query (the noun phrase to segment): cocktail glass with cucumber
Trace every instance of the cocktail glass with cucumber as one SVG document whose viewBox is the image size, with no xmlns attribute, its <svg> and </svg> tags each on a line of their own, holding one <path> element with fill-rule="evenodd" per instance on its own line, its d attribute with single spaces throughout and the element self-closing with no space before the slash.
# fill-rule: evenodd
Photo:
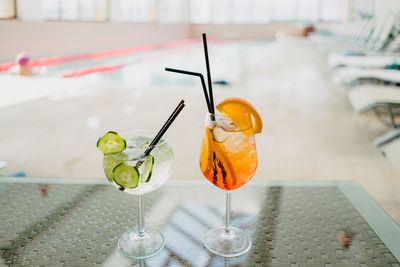
<svg viewBox="0 0 400 267">
<path fill-rule="evenodd" d="M 172 171 L 173 159 L 173 152 L 165 137 L 161 139 L 158 143 L 152 146 L 152 151 L 147 155 L 143 155 L 148 148 L 153 138 L 148 137 L 154 134 L 148 130 L 138 130 L 119 134 L 111 130 L 98 140 L 98 147 L 105 147 L 109 146 L 118 147 L 120 151 L 112 153 L 105 153 L 103 161 L 104 173 L 111 184 L 122 191 L 130 194 L 141 195 L 152 191 L 156 189 L 166 182 Z"/>
<path fill-rule="evenodd" d="M 182 100 L 174 112 L 158 133 L 148 130 L 135 130 L 119 133 L 112 131 L 108 132 L 98 140 L 97 146 L 104 155 L 103 160 L 103 166 L 105 175 L 110 183 L 122 192 L 138 196 L 138 225 L 137 229 L 129 230 L 122 235 L 118 242 L 118 249 L 125 257 L 136 259 L 144 259 L 155 255 L 163 249 L 165 243 L 163 235 L 157 230 L 148 228 L 145 229 L 143 206 L 143 194 L 150 192 L 158 188 L 166 182 L 172 172 L 173 166 L 173 151 L 164 134 L 166 130 L 182 109 L 184 105 Z"/>
</svg>

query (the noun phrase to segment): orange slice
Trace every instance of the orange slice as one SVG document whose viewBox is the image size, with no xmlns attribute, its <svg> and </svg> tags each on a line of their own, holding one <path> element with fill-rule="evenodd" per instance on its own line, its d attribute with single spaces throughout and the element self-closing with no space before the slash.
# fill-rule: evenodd
<svg viewBox="0 0 400 267">
<path fill-rule="evenodd" d="M 211 168 L 210 160 L 211 161 L 212 161 L 213 147 L 212 148 L 213 143 L 213 139 L 212 134 L 210 129 L 206 127 L 205 130 L 205 135 L 203 139 L 201 150 L 200 165 L 200 167 L 203 173 L 207 173 Z"/>
<path fill-rule="evenodd" d="M 233 185 L 237 183 L 236 173 L 235 172 L 233 166 L 228 157 L 223 149 L 218 146 L 220 145 L 215 145 L 214 147 L 214 151 L 216 154 L 216 158 L 218 158 L 221 162 L 224 167 L 225 167 L 225 171 L 227 172 L 227 177 L 226 179 L 228 184 Z M 228 187 L 230 186 L 228 185 L 227 185 Z M 229 176 L 230 174 L 230 178 Z"/>
<path fill-rule="evenodd" d="M 235 185 L 237 182 L 237 178 L 233 166 L 225 152 L 223 148 L 218 145 L 214 144 L 212 132 L 211 128 L 205 127 L 205 135 L 203 139 L 201 150 L 200 161 L 200 168 L 203 173 L 209 180 L 213 182 L 213 173 L 212 168 L 213 164 L 216 164 L 218 169 L 218 175 L 216 183 L 217 186 L 223 189 L 228 189 L 231 185 Z M 226 177 L 225 181 L 223 180 L 222 167 L 216 162 L 212 162 L 217 159 L 223 167 L 226 173 L 225 172 Z M 212 157 L 215 152 L 215 158 Z"/>
<path fill-rule="evenodd" d="M 220 102 L 216 107 L 220 112 L 226 116 L 228 116 L 238 125 L 240 129 L 244 129 L 242 132 L 246 135 L 252 134 L 245 130 L 247 128 L 249 128 L 249 123 L 246 117 L 240 117 L 247 114 L 251 114 L 252 117 L 252 133 L 257 134 L 262 132 L 262 126 L 263 128 L 262 120 L 259 114 L 253 106 L 247 101 L 243 99 L 239 98 L 227 98 Z"/>
</svg>

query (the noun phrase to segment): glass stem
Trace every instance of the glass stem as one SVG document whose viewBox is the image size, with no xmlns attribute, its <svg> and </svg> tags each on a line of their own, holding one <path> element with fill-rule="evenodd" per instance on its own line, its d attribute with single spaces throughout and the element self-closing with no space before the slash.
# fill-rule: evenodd
<svg viewBox="0 0 400 267">
<path fill-rule="evenodd" d="M 230 265 L 229 258 L 228 257 L 224 257 L 224 267 L 229 267 Z"/>
<path fill-rule="evenodd" d="M 144 236 L 145 232 L 144 225 L 143 205 L 143 195 L 141 194 L 139 195 L 138 196 L 138 230 L 139 236 Z"/>
<path fill-rule="evenodd" d="M 230 191 L 226 191 L 226 212 L 225 229 L 225 233 L 229 233 L 230 218 L 231 202 L 231 195 Z"/>
</svg>

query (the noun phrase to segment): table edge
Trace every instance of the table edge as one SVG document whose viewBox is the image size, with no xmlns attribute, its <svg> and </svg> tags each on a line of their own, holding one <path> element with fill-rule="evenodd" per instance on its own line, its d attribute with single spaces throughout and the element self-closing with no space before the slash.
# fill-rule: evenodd
<svg viewBox="0 0 400 267">
<path fill-rule="evenodd" d="M 356 182 L 346 182 L 348 183 L 339 184 L 338 187 L 341 191 L 348 199 L 353 206 L 375 232 L 397 260 L 400 261 L 400 250 L 398 249 L 400 241 L 400 226 L 396 224 L 393 220 L 373 198 Z"/>
</svg>

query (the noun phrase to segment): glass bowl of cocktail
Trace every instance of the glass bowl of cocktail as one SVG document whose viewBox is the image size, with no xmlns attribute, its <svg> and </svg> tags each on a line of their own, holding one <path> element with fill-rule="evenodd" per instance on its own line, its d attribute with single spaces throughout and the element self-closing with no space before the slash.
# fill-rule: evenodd
<svg viewBox="0 0 400 267">
<path fill-rule="evenodd" d="M 222 113 L 218 114 L 207 114 L 206 118 L 204 134 L 201 147 L 200 160 L 200 168 L 204 176 L 213 184 L 226 192 L 226 219 L 225 226 L 218 227 L 210 230 L 206 235 L 203 241 L 206 248 L 214 254 L 225 257 L 232 257 L 239 256 L 247 252 L 251 247 L 251 240 L 243 230 L 230 225 L 230 206 L 231 197 L 230 192 L 242 186 L 252 179 L 256 171 L 258 164 L 254 134 L 260 133 L 262 129 L 262 122 L 259 115 L 252 105 L 243 99 L 235 98 L 224 99 L 220 104 L 215 107 Z"/>
<path fill-rule="evenodd" d="M 172 171 L 173 161 L 173 152 L 165 135 L 156 145 L 149 146 L 156 133 L 151 130 L 133 130 L 126 132 L 122 132 L 118 134 L 114 132 L 109 132 L 101 138 L 108 138 L 112 135 L 119 135 L 126 143 L 126 148 L 121 152 L 104 155 L 103 162 L 104 173 L 111 184 L 115 187 L 126 193 L 137 195 L 141 195 L 152 191 L 156 189 L 166 182 Z M 145 151 L 150 148 L 153 150 L 147 156 L 143 156 Z"/>
<path fill-rule="evenodd" d="M 143 201 L 143 194 L 150 192 L 155 190 L 165 183 L 171 174 L 173 166 L 173 151 L 164 134 L 173 121 L 177 116 L 184 106 L 182 100 L 171 116 L 158 133 L 151 130 L 134 130 L 118 133 L 114 131 L 109 131 L 97 141 L 97 146 L 104 155 L 103 160 L 103 166 L 105 175 L 110 183 L 122 192 L 138 196 L 138 205 L 137 209 L 138 217 L 138 224 L 137 229 L 129 230 L 122 235 L 118 242 L 118 249 L 122 255 L 134 259 L 144 259 L 155 255 L 163 249 L 165 242 L 163 235 L 157 230 L 149 228 L 145 228 L 144 220 Z"/>
</svg>

